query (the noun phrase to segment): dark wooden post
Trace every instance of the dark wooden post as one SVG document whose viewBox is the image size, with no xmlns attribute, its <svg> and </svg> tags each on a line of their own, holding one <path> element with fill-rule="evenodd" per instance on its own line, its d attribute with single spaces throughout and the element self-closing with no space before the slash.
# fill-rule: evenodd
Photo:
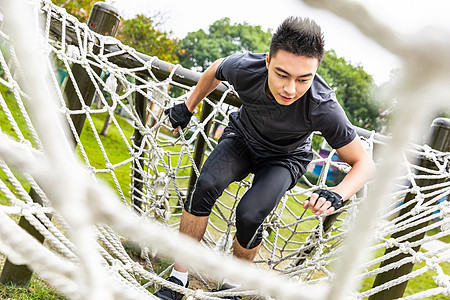
<svg viewBox="0 0 450 300">
<path fill-rule="evenodd" d="M 95 87 L 83 66 L 76 64 L 71 68 L 76 82 L 72 82 L 72 80 L 68 80 L 67 84 L 64 90 L 64 94 L 67 106 L 71 110 L 80 110 L 84 107 L 76 92 L 75 85 L 78 87 L 84 103 L 86 107 L 90 106 L 93 100 L 95 93 Z M 107 36 L 113 36 L 116 34 L 120 18 L 119 14 L 116 8 L 104 2 L 96 2 L 93 7 L 88 22 L 89 28 L 95 32 Z M 76 114 L 71 116 L 72 121 L 76 129 L 76 134 L 80 135 L 86 119 L 86 114 Z M 92 66 L 93 71 L 99 76 L 102 72 L 99 68 Z M 74 148 L 75 146 L 75 139 L 73 136 Z"/>
<path fill-rule="evenodd" d="M 114 36 L 117 30 L 120 19 L 118 12 L 114 7 L 103 2 L 98 2 L 93 6 L 88 23 L 90 29 L 100 34 Z M 28 286 L 33 272 L 25 265 L 15 265 L 6 259 L 0 278 L 1 284 L 13 284 L 22 287 Z M 94 86 L 83 67 L 79 65 L 74 65 L 72 71 L 79 87 L 84 101 L 87 106 L 90 106 L 95 90 Z M 72 110 L 82 109 L 82 105 L 75 91 L 74 84 L 69 79 L 64 92 L 68 108 Z M 44 238 L 24 217 L 21 217 L 18 224 L 43 244 Z M 71 115 L 78 135 L 81 133 L 86 117 L 85 115 Z M 42 205 L 42 200 L 32 188 L 29 193 L 33 201 Z M 99 75 L 102 70 L 95 70 Z M 74 141 L 73 146 L 77 147 Z"/>
<path fill-rule="evenodd" d="M 194 156 L 194 163 L 200 171 L 202 164 L 206 147 L 206 141 L 203 136 L 204 135 L 199 135 L 195 145 Z M 204 122 L 209 115 L 213 112 L 213 107 L 204 100 L 200 119 L 200 123 Z M 196 181 L 197 179 L 197 175 L 192 167 L 190 175 L 187 194 L 186 199 L 189 199 Z M 208 136 L 212 123 L 213 119 L 211 119 L 206 125 L 204 129 L 205 134 Z"/>
<path fill-rule="evenodd" d="M 144 170 L 144 160 L 140 158 L 145 157 L 143 152 L 140 157 L 133 160 L 132 179 L 133 190 L 131 195 L 131 199 L 135 209 L 139 214 L 142 204 L 141 198 L 142 199 L 143 177 L 141 173 L 136 170 Z M 135 92 L 135 108 L 139 118 L 144 126 L 145 126 L 147 118 L 146 108 L 147 106 L 147 99 L 140 92 Z M 140 148 L 143 140 L 143 136 L 139 129 L 135 128 L 132 138 L 132 142 L 134 150 Z"/>
<path fill-rule="evenodd" d="M 24 287 L 28 286 L 32 275 L 32 271 L 25 265 L 16 265 L 10 262 L 9 259 L 6 259 L 0 278 L 0 282 L 3 284 L 14 284 L 15 286 Z M 29 222 L 25 217 L 21 216 L 18 225 L 28 232 L 32 236 L 36 238 L 40 243 L 44 243 L 44 238 L 36 228 L 32 225 Z M 29 194 L 35 203 L 41 204 L 42 206 L 43 202 L 39 195 L 31 188 Z"/>
<path fill-rule="evenodd" d="M 434 120 L 431 129 L 428 143 L 430 147 L 439 151 L 446 152 L 450 152 L 450 119 L 440 118 Z M 414 263 L 408 263 L 401 266 L 377 275 L 374 282 L 373 287 L 379 286 L 412 272 Z M 406 281 L 388 289 L 383 290 L 369 297 L 369 300 L 381 300 L 394 299 L 402 297 L 406 288 L 408 281 Z M 414 226 L 393 234 L 391 238 L 396 239 L 417 232 L 422 228 L 428 225 L 429 221 L 424 222 Z M 410 256 L 410 254 L 401 253 L 381 263 L 380 268 L 390 265 Z M 446 179 L 420 179 L 415 181 L 420 187 L 424 187 L 441 183 Z M 430 169 L 436 169 L 434 163 L 424 158 L 420 158 L 420 166 Z M 420 232 L 404 241 L 411 243 L 423 239 L 425 232 Z M 415 198 L 414 194 L 409 193 L 405 196 L 404 203 L 411 201 Z M 406 206 L 400 212 L 400 216 L 407 214 L 411 208 Z M 398 249 L 397 247 L 387 248 L 384 255 L 386 255 Z M 420 250 L 420 245 L 412 248 L 416 252 Z M 407 219 L 402 221 L 407 223 Z M 420 175 L 425 173 L 419 172 Z"/>
</svg>

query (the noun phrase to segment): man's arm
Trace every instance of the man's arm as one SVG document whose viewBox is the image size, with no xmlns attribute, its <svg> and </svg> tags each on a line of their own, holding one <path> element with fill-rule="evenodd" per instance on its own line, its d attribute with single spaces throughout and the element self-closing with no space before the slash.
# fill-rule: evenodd
<svg viewBox="0 0 450 300">
<path fill-rule="evenodd" d="M 373 161 L 366 152 L 358 136 L 353 141 L 337 150 L 338 155 L 353 168 L 350 171 L 338 185 L 332 189 L 332 191 L 339 194 L 344 201 L 348 199 L 360 189 L 371 177 L 375 170 L 375 165 Z M 311 208 L 315 214 L 319 215 L 325 212 L 327 214 L 334 212 L 334 207 L 332 207 L 330 202 L 314 193 L 313 193 L 308 201 L 305 201 L 304 205 L 304 209 Z"/>
<path fill-rule="evenodd" d="M 170 122 L 174 128 L 174 134 L 178 134 L 178 125 L 182 128 L 186 127 L 190 120 L 197 105 L 216 88 L 217 88 L 221 81 L 215 78 L 215 73 L 218 67 L 223 60 L 224 59 L 219 59 L 209 66 L 201 76 L 197 84 L 192 93 L 184 103 L 178 104 L 164 111 L 169 117 Z"/>
<path fill-rule="evenodd" d="M 214 90 L 218 87 L 221 81 L 215 78 L 215 73 L 218 67 L 224 58 L 217 60 L 210 66 L 209 66 L 201 76 L 198 83 L 193 92 L 188 98 L 185 103 L 188 108 L 190 112 L 195 112 L 194 111 L 198 104 Z"/>
</svg>

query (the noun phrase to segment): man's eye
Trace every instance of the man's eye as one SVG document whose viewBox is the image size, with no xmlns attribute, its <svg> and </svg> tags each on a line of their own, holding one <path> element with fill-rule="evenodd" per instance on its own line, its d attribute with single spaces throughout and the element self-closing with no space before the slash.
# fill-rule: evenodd
<svg viewBox="0 0 450 300">
<path fill-rule="evenodd" d="M 287 76 L 279 73 L 275 73 L 281 78 L 286 78 Z"/>
</svg>

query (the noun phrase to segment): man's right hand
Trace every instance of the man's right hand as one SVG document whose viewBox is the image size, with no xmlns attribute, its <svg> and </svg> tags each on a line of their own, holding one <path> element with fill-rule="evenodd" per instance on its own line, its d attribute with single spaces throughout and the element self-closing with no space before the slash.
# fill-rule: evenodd
<svg viewBox="0 0 450 300">
<path fill-rule="evenodd" d="M 185 103 L 180 103 L 170 108 L 165 110 L 164 113 L 168 116 L 173 128 L 176 130 L 179 126 L 183 129 L 188 125 L 191 118 L 193 114 L 194 113 L 190 112 Z"/>
</svg>

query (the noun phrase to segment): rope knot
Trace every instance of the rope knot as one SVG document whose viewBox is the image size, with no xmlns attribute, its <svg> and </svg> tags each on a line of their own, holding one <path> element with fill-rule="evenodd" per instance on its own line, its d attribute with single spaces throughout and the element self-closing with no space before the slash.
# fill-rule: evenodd
<svg viewBox="0 0 450 300">
<path fill-rule="evenodd" d="M 415 185 L 411 188 L 410 193 L 418 195 L 421 193 L 421 188 L 419 186 Z"/>
<path fill-rule="evenodd" d="M 405 254 L 409 254 L 410 253 L 409 249 L 410 251 L 409 243 L 407 242 L 400 244 L 399 247 L 398 247 L 401 252 Z"/>
<path fill-rule="evenodd" d="M 59 109 L 59 111 L 62 112 L 60 113 L 65 115 L 69 114 L 69 110 L 70 111 L 66 106 L 61 106 Z"/>
<path fill-rule="evenodd" d="M 390 238 L 386 240 L 385 243 L 387 244 L 387 248 L 391 248 L 395 246 L 397 244 L 394 238 Z"/>
<path fill-rule="evenodd" d="M 421 211 L 421 210 L 420 206 L 416 206 L 412 209 L 411 210 L 411 214 L 414 216 L 420 213 Z"/>
<path fill-rule="evenodd" d="M 88 113 L 92 112 L 91 111 L 90 107 L 86 105 L 84 105 L 83 104 L 82 109 Z"/>
<path fill-rule="evenodd" d="M 196 290 L 191 292 L 186 293 L 186 300 L 189 300 L 200 299 L 204 298 L 203 293 L 203 291 L 199 289 Z"/>
<path fill-rule="evenodd" d="M 96 168 L 92 166 L 89 166 L 87 169 L 89 174 L 91 175 L 95 175 L 96 173 Z"/>
<path fill-rule="evenodd" d="M 433 278 L 438 286 L 445 288 L 442 293 L 445 296 L 450 296 L 450 277 L 449 275 L 445 275 L 439 274 L 441 275 L 435 276 Z"/>
<path fill-rule="evenodd" d="M 422 253 L 418 252 L 413 255 L 412 263 L 414 264 L 419 263 L 425 260 L 426 257 L 422 254 Z"/>
<path fill-rule="evenodd" d="M 26 139 L 21 141 L 20 140 L 20 144 L 21 144 L 27 147 L 31 147 L 33 146 L 31 142 L 32 141 L 30 141 Z"/>
<path fill-rule="evenodd" d="M 204 124 L 202 123 L 198 123 L 197 128 L 201 130 L 202 131 L 204 131 Z"/>
<path fill-rule="evenodd" d="M 441 212 L 441 218 L 443 218 L 450 214 L 450 207 L 449 202 L 443 201 L 445 202 L 440 203 L 438 206 L 438 207 Z"/>
</svg>

